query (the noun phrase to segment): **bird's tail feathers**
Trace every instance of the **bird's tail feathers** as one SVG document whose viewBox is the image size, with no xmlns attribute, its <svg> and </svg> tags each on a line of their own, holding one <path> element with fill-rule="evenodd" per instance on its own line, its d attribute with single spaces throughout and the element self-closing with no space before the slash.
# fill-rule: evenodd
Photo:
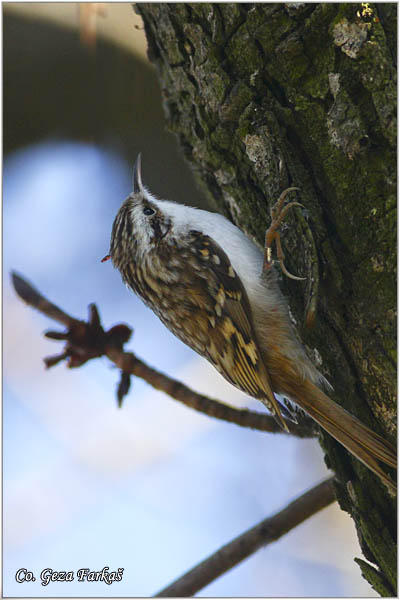
<svg viewBox="0 0 400 600">
<path fill-rule="evenodd" d="M 305 382 L 304 391 L 301 398 L 296 398 L 296 402 L 325 430 L 380 478 L 385 485 L 394 493 L 397 489 L 396 484 L 383 470 L 379 464 L 379 461 L 393 468 L 397 469 L 397 456 L 395 448 L 384 438 L 373 431 L 335 402 L 311 382 Z"/>
</svg>

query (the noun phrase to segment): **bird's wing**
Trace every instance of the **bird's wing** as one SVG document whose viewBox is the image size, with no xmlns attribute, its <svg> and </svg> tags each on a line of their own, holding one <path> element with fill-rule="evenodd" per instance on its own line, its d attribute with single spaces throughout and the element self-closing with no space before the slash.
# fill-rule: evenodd
<svg viewBox="0 0 400 600">
<path fill-rule="evenodd" d="M 251 396 L 262 400 L 284 429 L 289 430 L 281 413 L 281 408 L 272 390 L 270 380 L 260 352 L 252 321 L 250 302 L 242 282 L 235 271 L 226 253 L 213 239 L 199 232 L 191 231 L 191 249 L 202 263 L 207 274 L 206 284 L 209 298 L 212 302 L 211 309 L 208 313 L 209 331 L 209 339 L 206 350 L 206 356 L 223 376 L 236 386 Z"/>
</svg>

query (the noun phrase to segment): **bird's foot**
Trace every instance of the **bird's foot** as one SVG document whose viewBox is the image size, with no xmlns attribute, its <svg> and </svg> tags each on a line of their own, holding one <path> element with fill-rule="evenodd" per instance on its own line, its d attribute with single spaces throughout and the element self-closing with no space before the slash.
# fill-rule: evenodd
<svg viewBox="0 0 400 600">
<path fill-rule="evenodd" d="M 271 269 L 274 263 L 272 256 L 272 245 L 275 240 L 278 260 L 283 273 L 288 277 L 295 280 L 303 280 L 306 278 L 293 275 L 286 269 L 284 262 L 284 255 L 280 239 L 279 228 L 283 221 L 286 217 L 289 210 L 294 207 L 303 207 L 299 202 L 291 202 L 285 206 L 284 205 L 285 199 L 289 192 L 300 190 L 296 187 L 290 187 L 283 191 L 276 203 L 275 203 L 271 209 L 271 223 L 265 234 L 264 261 L 264 271 L 267 271 Z"/>
</svg>

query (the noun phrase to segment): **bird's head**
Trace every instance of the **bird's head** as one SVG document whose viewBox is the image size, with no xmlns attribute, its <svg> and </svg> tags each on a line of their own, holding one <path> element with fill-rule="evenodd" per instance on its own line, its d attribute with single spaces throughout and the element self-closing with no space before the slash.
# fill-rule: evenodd
<svg viewBox="0 0 400 600">
<path fill-rule="evenodd" d="M 173 229 L 173 219 L 163 208 L 164 202 L 156 199 L 143 185 L 141 174 L 141 158 L 140 153 L 134 165 L 133 176 L 133 188 L 131 193 L 121 206 L 115 218 L 112 230 L 110 248 L 110 257 L 117 268 L 129 262 L 139 261 L 150 251 L 159 245 Z"/>
<path fill-rule="evenodd" d="M 133 189 L 131 193 L 119 209 L 113 224 L 109 254 L 103 260 L 111 258 L 115 267 L 122 271 L 131 263 L 142 264 L 147 257 L 151 261 L 156 255 L 161 256 L 167 261 L 173 249 L 178 248 L 179 252 L 190 250 L 192 242 L 192 235 L 194 231 L 208 236 L 215 240 L 225 251 L 240 257 L 240 248 L 244 245 L 250 243 L 241 231 L 221 215 L 170 201 L 155 198 L 142 183 L 141 168 L 141 158 L 140 153 L 134 165 L 133 176 Z"/>
</svg>

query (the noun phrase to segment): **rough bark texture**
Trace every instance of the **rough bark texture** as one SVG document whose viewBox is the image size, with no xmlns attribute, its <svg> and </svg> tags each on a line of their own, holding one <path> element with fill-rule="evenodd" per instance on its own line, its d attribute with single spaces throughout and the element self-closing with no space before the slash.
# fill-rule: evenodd
<svg viewBox="0 0 400 600">
<path fill-rule="evenodd" d="M 282 280 L 298 329 L 312 356 L 335 388 L 335 399 L 369 426 L 396 442 L 396 151 L 396 28 L 397 8 L 395 4 L 145 4 L 135 5 L 144 19 L 150 58 L 158 69 L 168 127 L 177 134 L 182 149 L 202 188 L 215 205 L 260 244 L 269 221 L 269 208 L 285 186 L 295 185 L 302 189 L 298 198 L 306 210 L 296 209 L 289 218 L 283 241 L 289 270 L 308 277 L 305 283 Z M 378 568 L 358 559 L 364 576 L 382 596 L 396 595 L 396 504 L 376 478 L 326 434 L 320 434 L 328 465 L 336 472 L 339 482 L 335 488 L 341 507 L 353 516 L 364 556 Z"/>
</svg>

